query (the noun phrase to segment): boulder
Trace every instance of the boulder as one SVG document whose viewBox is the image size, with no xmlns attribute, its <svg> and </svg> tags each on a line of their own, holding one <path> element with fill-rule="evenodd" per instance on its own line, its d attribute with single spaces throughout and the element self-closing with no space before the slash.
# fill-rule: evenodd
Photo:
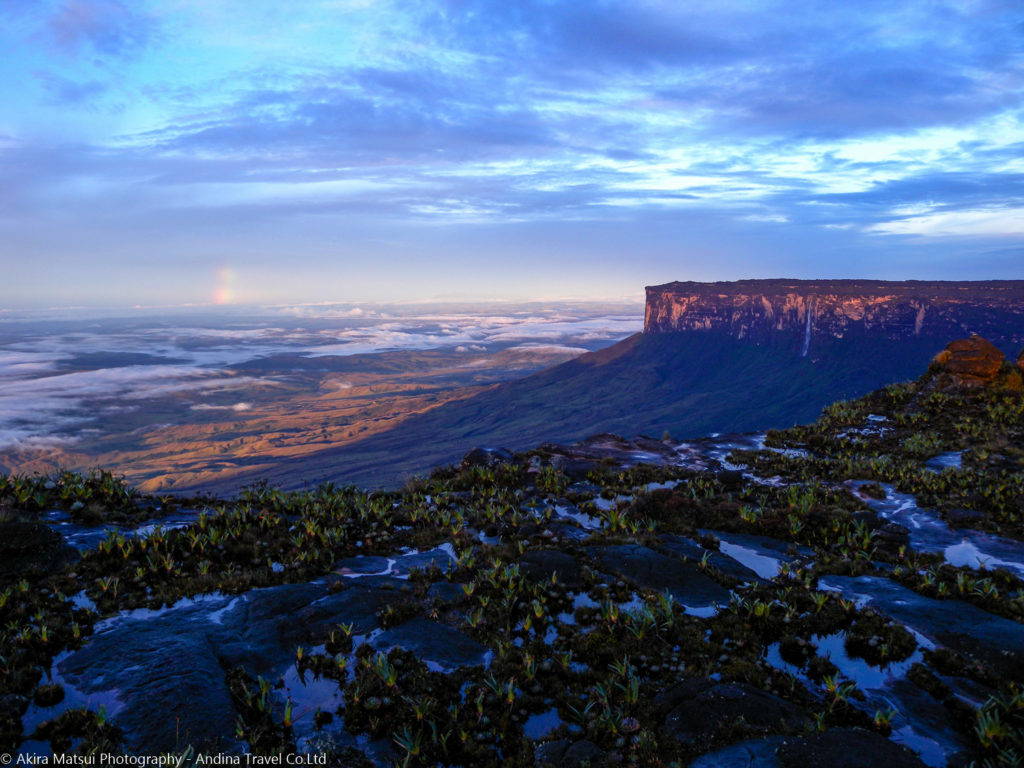
<svg viewBox="0 0 1024 768">
<path fill-rule="evenodd" d="M 114 723 L 125 732 L 125 747 L 130 751 L 153 753 L 177 750 L 190 743 L 197 749 L 221 752 L 237 751 L 234 730 L 237 715 L 225 680 L 225 670 L 220 664 L 209 635 L 223 629 L 209 618 L 215 610 L 229 608 L 232 598 L 220 597 L 184 603 L 150 618 L 111 618 L 81 649 L 57 664 L 67 690 L 70 685 L 84 700 L 104 703 Z"/>
<path fill-rule="evenodd" d="M 835 728 L 787 742 L 778 749 L 778 756 L 783 768 L 857 768 L 868 765 L 886 766 L 890 768 L 924 768 L 925 764 L 908 749 L 897 744 L 876 733 L 857 728 Z"/>
<path fill-rule="evenodd" d="M 465 591 L 463 589 L 464 584 L 441 581 L 433 583 L 428 589 L 426 595 L 429 600 L 433 600 L 445 605 L 455 604 L 461 602 L 466 596 Z"/>
<path fill-rule="evenodd" d="M 560 739 L 538 745 L 535 752 L 535 765 L 547 768 L 582 768 L 586 766 L 594 768 L 605 764 L 605 752 L 588 740 L 579 740 L 573 743 L 568 739 Z"/>
<path fill-rule="evenodd" d="M 780 729 L 795 730 L 801 728 L 808 720 L 802 709 L 791 703 L 757 688 L 741 683 L 723 683 L 707 678 L 696 678 L 679 682 L 658 695 L 654 702 L 662 708 L 670 708 L 665 725 L 665 731 L 678 741 L 694 748 L 710 743 L 718 728 L 741 723 L 749 730 L 767 734 Z"/>
<path fill-rule="evenodd" d="M 79 552 L 73 547 L 65 543 L 63 537 L 51 527 L 43 523 L 15 521 L 0 523 L 0 581 L 19 578 L 31 572 L 42 573 L 58 570 L 80 558 Z"/>
<path fill-rule="evenodd" d="M 473 467 L 490 467 L 510 463 L 513 459 L 513 454 L 508 449 L 492 447 L 474 447 L 463 456 L 460 466 L 461 469 L 467 469 Z"/>
<path fill-rule="evenodd" d="M 955 508 L 947 511 L 943 513 L 945 519 L 952 528 L 968 528 L 980 526 L 984 522 L 985 516 L 981 511 L 959 508 Z"/>
<path fill-rule="evenodd" d="M 182 600 L 158 611 L 127 612 L 102 622 L 81 648 L 56 664 L 70 700 L 105 704 L 114 725 L 124 730 L 127 750 L 147 753 L 180 750 L 184 744 L 215 752 L 235 752 L 241 748 L 234 735 L 237 715 L 227 685 L 226 672 L 241 664 L 250 674 L 275 679 L 294 663 L 295 646 L 316 643 L 340 623 L 352 623 L 357 635 L 379 628 L 375 613 L 383 606 L 404 596 L 398 591 L 406 582 L 386 577 L 370 576 L 355 580 L 346 579 L 336 593 L 323 581 L 255 589 L 237 597 L 217 594 Z M 446 654 L 464 652 L 466 639 L 452 629 L 447 636 L 423 632 L 423 642 L 442 646 Z"/>
<path fill-rule="evenodd" d="M 996 346 L 974 333 L 970 338 L 952 341 L 933 360 L 941 372 L 948 375 L 953 385 L 970 387 L 983 386 L 995 380 L 999 374 L 1004 360 L 1004 355 Z"/>
<path fill-rule="evenodd" d="M 683 558 L 696 563 L 706 558 L 708 564 L 727 575 L 745 581 L 755 582 L 759 580 L 757 574 L 746 566 L 714 549 L 708 549 L 687 537 L 671 534 L 663 534 L 656 549 L 661 553 Z"/>
<path fill-rule="evenodd" d="M 617 573 L 635 582 L 638 586 L 661 592 L 667 591 L 679 602 L 691 608 L 703 608 L 718 604 L 728 604 L 730 597 L 729 591 L 703 573 L 696 564 L 657 552 L 644 546 L 630 544 L 587 548 L 587 552 L 597 563 L 599 568 L 608 572 Z"/>
<path fill-rule="evenodd" d="M 486 665 L 489 653 L 488 649 L 473 639 L 455 629 L 421 617 L 417 617 L 383 633 L 371 641 L 373 647 L 386 652 L 396 647 L 410 651 L 428 665 L 432 664 L 449 671 L 462 667 Z"/>
<path fill-rule="evenodd" d="M 590 472 L 597 470 L 601 467 L 600 462 L 589 459 L 571 458 L 561 455 L 556 455 L 551 457 L 550 462 L 551 466 L 561 472 L 571 480 L 576 481 L 585 480 Z"/>
<path fill-rule="evenodd" d="M 571 587 L 578 583 L 580 571 L 580 567 L 576 560 L 570 554 L 556 550 L 547 549 L 527 551 L 519 560 L 520 573 L 534 581 L 550 581 L 553 574 L 557 574 L 557 578 L 559 582 Z"/>
<path fill-rule="evenodd" d="M 560 764 L 564 768 L 581 768 L 585 766 L 595 767 L 603 764 L 605 755 L 604 751 L 588 740 L 580 740 L 571 745 L 565 752 Z"/>
<path fill-rule="evenodd" d="M 744 741 L 704 754 L 690 764 L 690 768 L 749 768 L 754 765 L 763 768 L 779 768 L 780 764 L 776 755 L 777 748 L 785 741 L 781 736 L 772 736 L 761 739 L 753 739 Z"/>
</svg>

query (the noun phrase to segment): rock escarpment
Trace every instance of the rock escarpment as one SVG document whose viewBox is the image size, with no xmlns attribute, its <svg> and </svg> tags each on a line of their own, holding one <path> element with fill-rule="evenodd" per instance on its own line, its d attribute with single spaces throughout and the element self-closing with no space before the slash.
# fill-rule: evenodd
<svg viewBox="0 0 1024 768">
<path fill-rule="evenodd" d="M 784 336 L 794 339 L 802 356 L 813 352 L 815 341 L 824 338 L 870 337 L 889 340 L 962 337 L 973 333 L 1018 344 L 1024 341 L 1024 281 L 989 281 L 947 282 L 943 281 L 791 280 L 780 279 L 709 283 L 677 282 L 646 288 L 645 334 L 690 331 L 718 331 L 738 339 L 752 339 L 759 342 Z"/>
</svg>

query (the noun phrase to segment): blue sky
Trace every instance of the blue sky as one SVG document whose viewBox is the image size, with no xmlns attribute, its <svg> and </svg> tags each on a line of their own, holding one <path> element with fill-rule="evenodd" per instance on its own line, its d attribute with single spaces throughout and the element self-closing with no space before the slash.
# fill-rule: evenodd
<svg viewBox="0 0 1024 768">
<path fill-rule="evenodd" d="M 617 2 L 542 2 L 538 0 L 295 0 L 4 0 L 0 13 L 0 307 L 258 302 L 640 296 L 644 283 L 783 276 L 967 279 L 1024 277 L 1024 15 L 1019 2 Z"/>
</svg>

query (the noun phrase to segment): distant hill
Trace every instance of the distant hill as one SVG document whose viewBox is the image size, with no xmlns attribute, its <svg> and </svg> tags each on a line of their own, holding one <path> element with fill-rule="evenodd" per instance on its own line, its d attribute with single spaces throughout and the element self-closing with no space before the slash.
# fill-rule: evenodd
<svg viewBox="0 0 1024 768">
<path fill-rule="evenodd" d="M 405 477 L 457 459 L 472 446 L 482 444 L 524 449 L 545 441 L 573 441 L 601 431 L 659 436 L 667 429 L 675 439 L 789 426 L 814 419 L 833 400 L 861 395 L 886 384 L 915 377 L 950 339 L 978 332 L 1015 357 L 1024 341 L 1024 281 L 933 282 L 752 280 L 729 283 L 676 283 L 648 288 L 645 330 L 613 346 L 405 420 L 400 427 L 351 444 L 284 461 L 259 475 L 287 488 L 324 480 L 391 486 Z"/>
</svg>

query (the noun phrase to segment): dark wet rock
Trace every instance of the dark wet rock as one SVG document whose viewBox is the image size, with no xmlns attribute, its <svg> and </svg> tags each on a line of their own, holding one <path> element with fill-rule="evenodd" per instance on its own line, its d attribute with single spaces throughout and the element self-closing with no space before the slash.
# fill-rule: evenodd
<svg viewBox="0 0 1024 768">
<path fill-rule="evenodd" d="M 80 559 L 80 553 L 73 547 L 65 543 L 63 537 L 51 527 L 43 523 L 15 521 L 0 523 L 0 581 L 22 577 L 31 573 L 44 573 L 60 569 Z"/>
<path fill-rule="evenodd" d="M 590 472 L 597 470 L 600 466 L 599 461 L 588 459 L 579 459 L 556 455 L 551 458 L 550 465 L 564 474 L 571 480 L 584 480 Z"/>
<path fill-rule="evenodd" d="M 764 691 L 742 683 L 722 683 L 705 678 L 685 680 L 674 685 L 657 696 L 654 703 L 661 708 L 669 710 L 665 724 L 666 732 L 678 741 L 693 746 L 709 743 L 718 728 L 742 721 L 747 728 L 769 732 L 780 728 L 799 729 L 807 722 L 807 716 L 801 708 Z"/>
<path fill-rule="evenodd" d="M 639 435 L 633 438 L 633 444 L 637 447 L 648 452 L 662 455 L 670 459 L 674 459 L 676 455 L 675 449 L 666 441 L 642 435 Z"/>
<path fill-rule="evenodd" d="M 947 375 L 952 386 L 972 387 L 983 386 L 995 380 L 999 373 L 1004 360 L 1004 355 L 997 347 L 982 337 L 975 334 L 967 339 L 961 339 L 951 342 L 933 359 L 933 363 L 938 367 L 941 373 Z"/>
<path fill-rule="evenodd" d="M 554 741 L 546 742 L 538 745 L 535 750 L 535 763 L 538 767 L 551 766 L 558 766 L 571 743 L 569 739 L 561 739 Z"/>
<path fill-rule="evenodd" d="M 718 480 L 726 490 L 737 490 L 743 486 L 745 479 L 742 471 L 738 470 L 722 470 L 715 475 Z"/>
<path fill-rule="evenodd" d="M 461 461 L 461 468 L 465 469 L 473 467 L 490 467 L 510 463 L 513 459 L 513 454 L 506 449 L 498 447 L 475 447 L 464 455 Z"/>
<path fill-rule="evenodd" d="M 200 627 L 210 624 L 207 606 L 199 604 L 171 610 L 156 617 L 123 620 L 93 636 L 85 647 L 62 661 L 58 667 L 64 679 L 86 695 L 112 693 L 122 706 L 112 719 L 125 733 L 125 745 L 130 751 L 153 752 L 172 751 L 184 744 L 226 752 L 235 747 L 233 736 L 236 714 L 225 680 L 225 671 L 219 663 L 210 639 Z"/>
<path fill-rule="evenodd" d="M 985 517 L 984 513 L 975 510 L 963 509 L 961 508 L 949 510 L 943 513 L 945 519 L 951 527 L 958 528 L 972 527 L 981 524 Z"/>
<path fill-rule="evenodd" d="M 590 471 L 599 469 L 607 463 L 617 468 L 631 466 L 641 462 L 662 465 L 675 463 L 677 456 L 676 451 L 669 445 L 653 438 L 640 436 L 631 440 L 609 433 L 601 433 L 571 445 L 548 443 L 542 444 L 538 449 L 550 456 L 549 463 L 574 480 L 584 480 Z"/>
<path fill-rule="evenodd" d="M 481 665 L 485 663 L 488 649 L 473 639 L 454 629 L 424 618 L 415 618 L 375 637 L 372 641 L 374 647 L 385 651 L 397 646 L 410 651 L 426 663 L 433 663 L 450 670 L 458 667 Z"/>
<path fill-rule="evenodd" d="M 757 581 L 758 577 L 754 571 L 738 562 L 732 558 L 722 554 L 718 550 L 707 549 L 687 537 L 668 534 L 662 536 L 657 551 L 699 563 L 706 555 L 708 564 L 725 574 L 744 581 Z"/>
<path fill-rule="evenodd" d="M 466 597 L 462 584 L 442 581 L 432 584 L 427 591 L 427 595 L 428 600 L 435 600 L 441 603 L 450 604 L 459 602 Z"/>
<path fill-rule="evenodd" d="M 7 719 L 16 720 L 20 718 L 28 708 L 30 703 L 29 698 L 15 694 L 7 694 L 0 697 L 0 719 Z"/>
<path fill-rule="evenodd" d="M 553 574 L 557 574 L 558 582 L 571 587 L 578 584 L 580 569 L 578 562 L 569 554 L 557 550 L 546 549 L 528 551 L 520 558 L 519 563 L 520 572 L 525 576 L 536 581 L 550 581 Z"/>
<path fill-rule="evenodd" d="M 14 744 L 24 735 L 24 727 L 21 717 L 29 707 L 29 700 L 25 697 L 14 694 L 7 694 L 0 697 L 0 744 L 2 744 L 5 736 L 14 738 Z"/>
<path fill-rule="evenodd" d="M 599 486 L 593 483 L 585 481 L 578 481 L 571 484 L 567 489 L 567 493 L 574 494 L 578 494 L 590 496 L 599 496 L 603 489 Z"/>
<path fill-rule="evenodd" d="M 690 768 L 749 768 L 754 765 L 760 768 L 777 768 L 781 765 L 776 753 L 778 748 L 785 740 L 780 736 L 773 736 L 768 738 L 746 740 L 706 754 L 698 758 L 690 764 Z"/>
<path fill-rule="evenodd" d="M 841 590 L 847 598 L 869 597 L 874 608 L 914 629 L 934 641 L 963 655 L 988 665 L 1000 675 L 1018 679 L 1024 674 L 1024 625 L 989 613 L 971 604 L 956 600 L 937 600 L 925 597 L 887 579 L 869 576 L 854 577 L 826 576 L 822 581 Z"/>
<path fill-rule="evenodd" d="M 909 750 L 876 733 L 856 728 L 838 728 L 788 741 L 779 748 L 778 756 L 783 768 L 861 768 L 865 766 L 885 766 L 889 768 L 922 768 L 926 765 Z"/>
<path fill-rule="evenodd" d="M 251 611 L 256 623 L 270 629 L 283 645 L 293 647 L 322 637 L 340 624 L 352 624 L 354 634 L 365 634 L 379 627 L 377 613 L 388 605 L 399 603 L 404 599 L 398 589 L 406 585 L 404 581 L 383 577 L 368 577 L 346 581 L 344 590 L 331 594 L 322 594 L 311 600 L 299 601 L 289 609 L 282 605 L 276 605 L 280 599 L 287 599 L 285 594 L 265 590 L 266 596 L 260 596 L 258 605 Z M 249 639 L 252 633 L 248 631 L 245 636 Z"/>
<path fill-rule="evenodd" d="M 381 574 L 388 570 L 389 559 L 381 556 L 358 556 L 339 560 L 333 567 L 333 571 L 338 574 L 344 575 Z"/>
<path fill-rule="evenodd" d="M 918 736 L 933 743 L 948 757 L 968 751 L 970 747 L 967 739 L 957 724 L 955 712 L 906 677 L 889 681 L 883 695 L 878 697 L 876 709 L 883 710 L 890 706 L 899 712 L 892 722 L 894 729 L 898 729 L 904 722 L 910 725 Z M 982 692 L 974 681 L 962 680 L 968 687 L 957 692 L 975 697 L 980 701 L 985 701 L 992 692 L 988 690 Z"/>
<path fill-rule="evenodd" d="M 606 757 L 605 752 L 588 740 L 580 740 L 572 743 L 568 738 L 539 744 L 535 751 L 535 765 L 539 767 L 554 768 L 579 768 L 583 766 L 591 766 L 595 768 L 606 764 Z"/>
<path fill-rule="evenodd" d="M 590 766 L 596 768 L 604 764 L 605 760 L 605 752 L 593 743 L 587 740 L 579 740 L 568 747 L 558 764 L 559 768 L 579 768 L 583 766 Z"/>
<path fill-rule="evenodd" d="M 377 611 L 391 602 L 404 599 L 404 581 L 372 576 L 343 582 L 341 591 L 333 591 L 326 581 L 253 590 L 241 596 L 212 596 L 196 601 L 185 601 L 164 611 L 117 618 L 100 625 L 96 634 L 57 666 L 65 681 L 84 695 L 115 696 L 118 705 L 111 712 L 114 724 L 125 730 L 128 749 L 145 752 L 171 750 L 184 743 L 219 751 L 237 748 L 234 734 L 236 713 L 230 699 L 224 675 L 235 666 L 244 666 L 250 673 L 272 678 L 292 663 L 296 646 L 320 640 L 340 623 L 352 623 L 356 633 L 366 633 L 378 627 Z"/>
<path fill-rule="evenodd" d="M 698 566 L 675 557 L 662 554 L 641 545 L 620 545 L 588 548 L 587 553 L 596 560 L 603 570 L 614 572 L 630 579 L 640 586 L 662 592 L 667 590 L 676 600 L 691 607 L 704 606 L 729 602 L 730 592 L 702 572 Z"/>
<path fill-rule="evenodd" d="M 413 568 L 424 570 L 436 567 L 444 571 L 454 568 L 454 560 L 447 550 L 435 549 L 424 552 L 402 556 L 396 559 L 391 572 L 396 575 L 408 575 Z"/>
<path fill-rule="evenodd" d="M 893 522 L 886 522 L 877 529 L 877 537 L 880 541 L 889 543 L 891 545 L 904 545 L 909 543 L 910 537 L 910 532 L 908 528 L 901 524 Z"/>
<path fill-rule="evenodd" d="M 549 524 L 547 528 L 553 535 L 561 540 L 570 541 L 581 541 L 589 538 L 590 532 L 575 525 L 565 522 L 560 522 L 556 521 Z M 578 511 L 574 506 L 572 509 Z"/>
<path fill-rule="evenodd" d="M 445 571 L 454 565 L 451 555 L 444 549 L 435 549 L 430 551 L 395 556 L 390 558 L 379 556 L 360 556 L 342 559 L 335 563 L 333 569 L 336 574 L 344 576 L 383 575 L 400 576 L 408 575 L 413 568 L 422 569 L 437 567 Z"/>
<path fill-rule="evenodd" d="M 39 685 L 35 693 L 34 702 L 38 706 L 43 708 L 55 706 L 65 699 L 65 691 L 61 685 L 54 683 Z"/>
</svg>

